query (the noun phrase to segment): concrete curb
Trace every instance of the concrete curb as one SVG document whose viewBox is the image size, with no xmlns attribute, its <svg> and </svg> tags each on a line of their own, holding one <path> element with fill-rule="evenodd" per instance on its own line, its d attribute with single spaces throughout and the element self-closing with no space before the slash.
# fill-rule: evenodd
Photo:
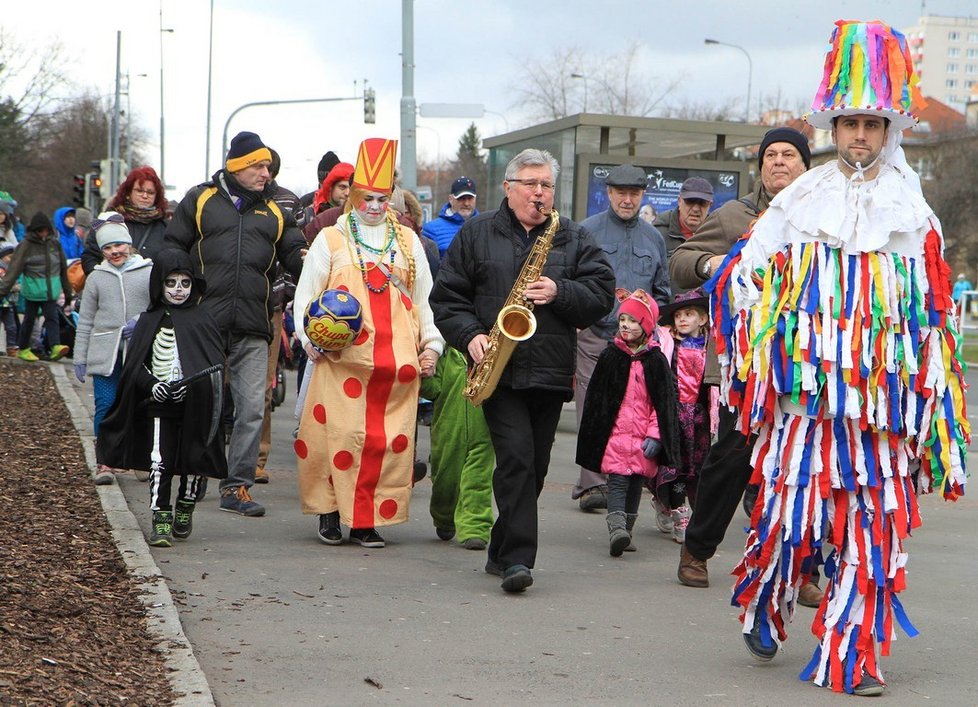
<svg viewBox="0 0 978 707">
<path fill-rule="evenodd" d="M 159 638 L 158 650 L 164 655 L 171 685 L 178 696 L 175 704 L 181 706 L 215 705 L 214 699 L 203 671 L 184 632 L 170 591 L 146 544 L 143 534 L 118 484 L 96 487 L 117 546 L 129 570 L 140 582 L 141 598 L 147 611 L 149 631 Z M 60 364 L 49 367 L 60 395 L 65 403 L 81 441 L 83 450 L 89 470 L 94 472 L 96 466 L 91 416 L 67 376 L 65 367 Z"/>
</svg>

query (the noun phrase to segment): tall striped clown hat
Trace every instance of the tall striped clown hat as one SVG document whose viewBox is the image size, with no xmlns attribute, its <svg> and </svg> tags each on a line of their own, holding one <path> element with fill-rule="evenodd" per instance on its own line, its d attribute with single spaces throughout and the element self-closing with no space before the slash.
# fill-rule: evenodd
<svg viewBox="0 0 978 707">
<path fill-rule="evenodd" d="M 805 116 L 808 123 L 817 128 L 831 130 L 833 118 L 846 115 L 874 115 L 889 119 L 898 132 L 913 126 L 918 122 L 917 113 L 927 105 L 918 88 L 919 79 L 914 71 L 907 40 L 904 34 L 879 21 L 865 22 L 838 20 L 830 40 L 830 45 L 824 61 L 823 77 L 812 105 L 812 112 Z"/>
<path fill-rule="evenodd" d="M 380 192 L 390 194 L 393 189 L 397 141 L 380 138 L 370 138 L 363 141 L 360 145 L 352 182 L 352 187 L 374 192 Z"/>
</svg>

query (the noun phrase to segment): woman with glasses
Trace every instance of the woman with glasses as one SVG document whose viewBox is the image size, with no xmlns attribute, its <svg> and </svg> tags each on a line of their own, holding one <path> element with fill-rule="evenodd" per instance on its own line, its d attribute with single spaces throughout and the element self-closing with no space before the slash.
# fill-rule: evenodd
<svg viewBox="0 0 978 707">
<path fill-rule="evenodd" d="M 122 215 L 132 238 L 133 250 L 140 255 L 151 260 L 162 249 L 163 239 L 166 228 L 166 202 L 164 189 L 159 177 L 152 167 L 144 166 L 132 169 L 105 206 L 105 211 L 114 211 Z M 84 251 L 81 257 L 84 272 L 87 276 L 103 258 L 93 231 L 86 238 Z"/>
</svg>

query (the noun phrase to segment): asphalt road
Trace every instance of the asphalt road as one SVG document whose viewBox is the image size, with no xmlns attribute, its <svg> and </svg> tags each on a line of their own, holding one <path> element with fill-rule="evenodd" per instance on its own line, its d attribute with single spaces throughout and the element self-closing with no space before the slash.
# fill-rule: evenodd
<svg viewBox="0 0 978 707">
<path fill-rule="evenodd" d="M 193 537 L 168 549 L 150 549 L 174 598 L 184 628 L 218 705 L 425 704 L 604 704 L 739 705 L 830 704 L 853 700 L 798 680 L 815 644 L 808 627 L 814 610 L 799 607 L 784 650 L 771 664 L 756 664 L 744 649 L 736 610 L 729 605 L 730 573 L 741 553 L 746 517 L 739 511 L 710 567 L 712 586 L 707 589 L 688 589 L 677 583 L 678 545 L 656 531 L 650 505 L 644 501 L 634 537 L 638 552 L 610 558 L 603 514 L 584 514 L 568 496 L 578 473 L 572 463 L 575 441 L 573 408 L 568 405 L 557 437 L 548 481 L 540 500 L 540 549 L 533 587 L 521 596 L 503 593 L 496 578 L 483 573 L 485 554 L 437 540 L 427 509 L 431 486 L 427 478 L 415 488 L 409 523 L 382 530 L 388 547 L 370 551 L 354 545 L 326 546 L 316 538 L 317 518 L 299 513 L 291 432 L 294 426 L 290 397 L 275 413 L 269 485 L 255 487 L 252 494 L 269 509 L 265 518 L 246 518 L 218 511 L 216 483 L 196 512 Z M 889 686 L 884 698 L 888 705 L 972 705 L 978 702 L 974 651 L 978 614 L 978 529 L 975 494 L 952 504 L 930 495 L 921 500 L 924 525 L 909 541 L 908 589 L 901 597 L 921 635 L 912 639 L 901 633 L 882 665 Z M 144 534 L 149 529 L 148 486 L 122 475 L 119 482 Z M 91 386 L 73 384 L 87 406 L 91 406 Z M 427 428 L 423 428 L 418 452 L 427 454 Z"/>
</svg>

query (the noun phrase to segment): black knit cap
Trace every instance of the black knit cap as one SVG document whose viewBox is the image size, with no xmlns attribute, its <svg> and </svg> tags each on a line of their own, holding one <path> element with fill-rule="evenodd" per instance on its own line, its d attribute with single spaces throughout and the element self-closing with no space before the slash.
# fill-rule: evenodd
<svg viewBox="0 0 978 707">
<path fill-rule="evenodd" d="M 806 169 L 810 167 L 811 159 L 811 151 L 809 147 L 807 138 L 798 130 L 788 127 L 778 127 L 770 130 L 765 134 L 761 142 L 758 157 L 758 168 L 761 169 L 763 162 L 763 156 L 768 146 L 774 143 L 781 142 L 785 142 L 794 146 L 799 152 L 804 162 Z"/>
<path fill-rule="evenodd" d="M 317 167 L 318 183 L 321 185 L 326 177 L 336 165 L 340 163 L 340 160 L 336 154 L 332 151 L 327 151 L 322 157 Z"/>
</svg>

